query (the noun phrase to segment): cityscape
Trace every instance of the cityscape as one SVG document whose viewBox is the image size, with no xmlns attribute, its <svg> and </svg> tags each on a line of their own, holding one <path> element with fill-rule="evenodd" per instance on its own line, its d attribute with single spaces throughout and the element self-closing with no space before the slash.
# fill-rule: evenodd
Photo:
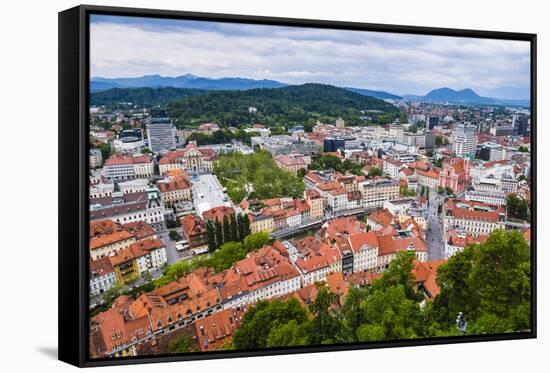
<svg viewBox="0 0 550 373">
<path fill-rule="evenodd" d="M 528 46 L 472 39 L 462 44 L 467 53 L 484 56 L 489 49 L 501 63 L 492 70 L 473 58 L 462 61 L 450 50 L 462 42 L 411 35 L 373 36 L 364 31 L 311 30 L 312 35 L 296 28 L 213 24 L 210 29 L 200 22 L 182 21 L 148 24 L 146 19 L 98 16 L 91 24 L 91 66 L 89 124 L 89 352 L 91 359 L 373 342 L 525 332 L 531 329 L 531 131 Z M 417 51 L 440 50 L 449 62 L 423 63 L 424 55 L 401 64 L 391 59 L 407 59 L 406 49 L 394 39 L 401 37 Z M 153 54 L 133 57 L 125 36 L 147 33 Z M 365 62 L 356 48 L 364 39 L 371 52 L 386 45 L 388 64 Z M 323 46 L 325 55 L 344 51 L 331 62 L 303 55 L 317 50 L 315 42 Z M 174 42 L 174 57 L 194 49 L 182 63 L 165 55 L 167 40 Z M 104 28 L 117 28 L 125 37 L 103 39 Z M 415 72 L 407 83 L 407 76 L 390 79 L 402 68 Z M 211 43 L 197 42 L 196 37 L 213 42 L 224 36 L 221 52 Z M 240 56 L 230 53 L 245 48 Z"/>
</svg>

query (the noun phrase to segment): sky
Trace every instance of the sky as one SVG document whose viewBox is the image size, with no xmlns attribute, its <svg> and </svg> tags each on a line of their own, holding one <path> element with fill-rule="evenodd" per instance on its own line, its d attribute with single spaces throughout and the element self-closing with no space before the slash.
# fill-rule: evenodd
<svg viewBox="0 0 550 373">
<path fill-rule="evenodd" d="M 119 78 L 158 74 L 164 76 L 176 76 L 190 74 L 211 78 L 232 77 L 275 80 L 289 84 L 300 84 L 312 82 L 385 91 L 396 94 L 414 94 L 423 95 L 433 89 L 444 87 L 456 89 L 472 88 L 482 96 L 499 98 L 526 99 L 530 97 L 530 43 L 523 41 L 498 40 L 341 30 L 243 24 L 130 17 L 92 15 L 90 30 L 90 63 L 91 77 Z"/>
</svg>

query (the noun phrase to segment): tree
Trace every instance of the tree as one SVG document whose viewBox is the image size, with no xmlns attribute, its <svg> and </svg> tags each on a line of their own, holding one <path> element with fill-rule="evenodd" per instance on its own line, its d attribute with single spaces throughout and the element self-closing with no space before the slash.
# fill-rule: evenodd
<svg viewBox="0 0 550 373">
<path fill-rule="evenodd" d="M 469 333 L 496 333 L 506 331 L 521 331 L 530 329 L 530 297 L 531 293 L 530 284 L 530 250 L 528 244 L 520 232 L 513 230 L 495 230 L 484 243 L 470 246 L 463 251 L 450 258 L 448 262 L 440 267 L 437 281 L 441 290 L 434 303 L 434 312 L 438 321 L 442 324 L 448 324 L 453 323 L 457 313 L 461 311 L 470 322 Z"/>
<path fill-rule="evenodd" d="M 307 169 L 303 168 L 300 168 L 297 172 L 297 177 L 302 178 L 307 174 Z"/>
<path fill-rule="evenodd" d="M 174 353 L 187 353 L 197 351 L 197 347 L 195 341 L 192 336 L 186 335 L 181 336 L 175 339 L 170 342 L 168 348 L 169 352 Z"/>
<path fill-rule="evenodd" d="M 243 247 L 241 243 L 237 242 L 227 242 L 222 245 L 207 259 L 202 263 L 194 265 L 197 267 L 201 265 L 212 268 L 217 272 L 219 272 L 231 267 L 234 263 L 242 259 L 246 256 L 246 252 Z"/>
<path fill-rule="evenodd" d="M 207 239 L 209 251 L 211 253 L 213 253 L 218 247 L 216 240 L 216 236 L 215 227 L 212 221 L 208 220 L 206 223 L 207 233 Z"/>
<path fill-rule="evenodd" d="M 250 221 L 247 215 L 246 214 L 242 214 L 241 216 L 241 220 L 239 224 L 240 227 L 242 224 L 243 238 L 248 235 L 250 234 Z"/>
<path fill-rule="evenodd" d="M 421 330 L 421 311 L 418 303 L 408 298 L 403 285 L 398 285 L 371 291 L 367 299 L 360 304 L 365 322 L 358 327 L 356 331 L 357 340 L 363 342 L 367 341 L 396 340 L 409 339 L 418 337 L 417 331 Z"/>
<path fill-rule="evenodd" d="M 146 147 L 142 149 L 141 152 L 143 154 L 153 154 L 153 152 L 148 148 Z"/>
<path fill-rule="evenodd" d="M 268 339 L 271 334 L 271 343 L 282 343 L 295 341 L 295 339 L 289 338 L 282 338 L 280 328 L 293 320 L 298 327 L 308 322 L 308 312 L 295 298 L 286 301 L 280 300 L 264 301 L 260 301 L 249 308 L 242 318 L 240 327 L 235 332 L 233 338 L 233 343 L 236 349 L 251 349 L 268 347 Z M 292 328 L 291 325 L 286 328 Z M 299 338 L 300 334 L 296 333 Z"/>
<path fill-rule="evenodd" d="M 231 236 L 230 240 L 233 241 L 240 241 L 238 226 L 237 217 L 235 214 L 231 216 L 230 221 L 230 236 Z"/>
<path fill-rule="evenodd" d="M 357 337 L 355 332 L 360 326 L 366 322 L 364 313 L 360 305 L 364 302 L 368 295 L 368 291 L 354 286 L 350 287 L 342 308 L 342 312 L 345 322 L 345 326 L 347 330 L 347 333 L 350 337 L 350 341 L 357 341 Z"/>
<path fill-rule="evenodd" d="M 144 283 L 148 283 L 152 280 L 152 276 L 150 272 L 148 271 L 146 271 L 142 273 L 141 276 Z"/>
<path fill-rule="evenodd" d="M 231 226 L 229 221 L 229 217 L 226 215 L 224 215 L 222 223 L 223 239 L 223 243 L 232 241 L 231 228 Z"/>
<path fill-rule="evenodd" d="M 245 219 L 249 220 L 248 219 L 246 216 L 241 213 L 240 213 L 236 215 L 236 217 L 238 228 L 238 237 L 239 237 L 238 241 L 241 241 L 247 236 L 245 223 L 244 220 Z"/>
<path fill-rule="evenodd" d="M 111 155 L 112 154 L 112 150 L 110 145 L 105 143 L 101 143 L 99 146 L 100 151 L 102 155 L 102 159 L 104 160 L 108 159 Z"/>
<path fill-rule="evenodd" d="M 517 149 L 521 152 L 529 152 L 529 149 L 525 146 L 521 145 L 523 146 L 521 146 Z"/>
<path fill-rule="evenodd" d="M 318 285 L 320 288 L 315 300 L 309 307 L 310 312 L 314 315 L 309 328 L 309 343 L 313 345 L 337 343 L 345 340 L 344 328 L 340 318 L 332 313 L 330 306 L 336 301 L 337 297 L 334 293 L 330 292 L 326 286 L 322 285 Z"/>
<path fill-rule="evenodd" d="M 223 233 L 222 224 L 216 219 L 214 223 L 215 233 L 216 242 L 216 246 L 219 247 L 223 244 L 224 240 Z"/>
<path fill-rule="evenodd" d="M 442 136 L 436 135 L 435 138 L 435 145 L 437 146 L 441 146 L 443 144 L 443 140 Z"/>
<path fill-rule="evenodd" d="M 177 241 L 182 239 L 182 237 L 180 233 L 174 230 L 169 232 L 169 238 L 173 241 Z"/>
<path fill-rule="evenodd" d="M 297 320 L 291 320 L 283 324 L 279 323 L 275 323 L 268 334 L 266 346 L 269 347 L 278 347 L 299 346 L 308 345 L 307 323 L 298 324 Z"/>
<path fill-rule="evenodd" d="M 412 300 L 418 301 L 422 300 L 422 296 L 416 292 L 412 271 L 414 267 L 414 261 L 416 257 L 415 252 L 411 251 L 399 251 L 396 256 L 395 259 L 391 261 L 387 270 L 383 274 L 381 278 L 373 283 L 371 287 L 373 290 L 380 289 L 386 289 L 393 286 L 402 285 L 407 297 Z"/>
<path fill-rule="evenodd" d="M 269 243 L 271 239 L 268 233 L 264 232 L 259 232 L 257 233 L 251 234 L 246 237 L 245 238 L 243 243 L 244 245 L 245 250 L 248 252 L 258 249 Z"/>
<path fill-rule="evenodd" d="M 529 206 L 525 200 L 517 196 L 517 194 L 512 193 L 507 196 L 506 200 L 506 204 L 507 212 L 509 217 L 514 218 L 525 220 L 529 220 Z"/>
<path fill-rule="evenodd" d="M 372 178 L 378 176 L 382 176 L 382 171 L 380 168 L 376 167 L 371 167 L 369 170 L 367 177 Z"/>
<path fill-rule="evenodd" d="M 120 284 L 117 283 L 111 287 L 106 291 L 102 294 L 102 300 L 107 304 L 111 304 L 118 296 L 122 295 L 124 290 L 124 286 Z"/>
</svg>

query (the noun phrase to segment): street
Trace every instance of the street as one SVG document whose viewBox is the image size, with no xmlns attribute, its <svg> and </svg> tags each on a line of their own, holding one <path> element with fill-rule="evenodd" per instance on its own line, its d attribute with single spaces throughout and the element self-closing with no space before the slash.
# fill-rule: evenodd
<svg viewBox="0 0 550 373">
<path fill-rule="evenodd" d="M 167 264 L 170 265 L 183 259 L 186 257 L 185 253 L 181 253 L 177 251 L 176 246 L 176 241 L 172 241 L 169 237 L 170 229 L 165 231 L 157 234 L 159 238 L 164 242 L 166 250 L 167 260 Z M 176 231 L 181 234 L 182 232 L 181 228 L 175 228 L 171 230 Z"/>
<path fill-rule="evenodd" d="M 223 192 L 223 188 L 214 174 L 203 174 L 197 176 L 197 179 L 193 179 L 192 186 L 193 199 L 196 213 L 201 217 L 203 212 L 214 207 L 225 206 L 234 207 L 228 196 Z"/>
<path fill-rule="evenodd" d="M 427 212 L 427 222 L 426 241 L 428 248 L 428 260 L 445 259 L 445 245 L 444 241 L 441 216 L 438 212 L 438 205 L 444 201 L 444 197 L 436 192 L 438 191 L 432 189 L 429 193 L 429 204 Z"/>
</svg>

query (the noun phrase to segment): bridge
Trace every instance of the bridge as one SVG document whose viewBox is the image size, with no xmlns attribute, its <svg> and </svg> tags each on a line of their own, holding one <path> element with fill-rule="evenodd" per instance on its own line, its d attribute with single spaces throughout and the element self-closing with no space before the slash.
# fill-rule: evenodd
<svg viewBox="0 0 550 373">
<path fill-rule="evenodd" d="M 271 237 L 274 239 L 279 239 L 283 238 L 303 232 L 310 229 L 322 226 L 325 222 L 336 218 L 350 216 L 356 216 L 370 213 L 375 211 L 379 208 L 358 208 L 360 209 L 344 210 L 334 212 L 324 216 L 322 219 L 308 221 L 298 226 L 291 227 L 287 227 L 276 231 L 271 232 Z"/>
</svg>

